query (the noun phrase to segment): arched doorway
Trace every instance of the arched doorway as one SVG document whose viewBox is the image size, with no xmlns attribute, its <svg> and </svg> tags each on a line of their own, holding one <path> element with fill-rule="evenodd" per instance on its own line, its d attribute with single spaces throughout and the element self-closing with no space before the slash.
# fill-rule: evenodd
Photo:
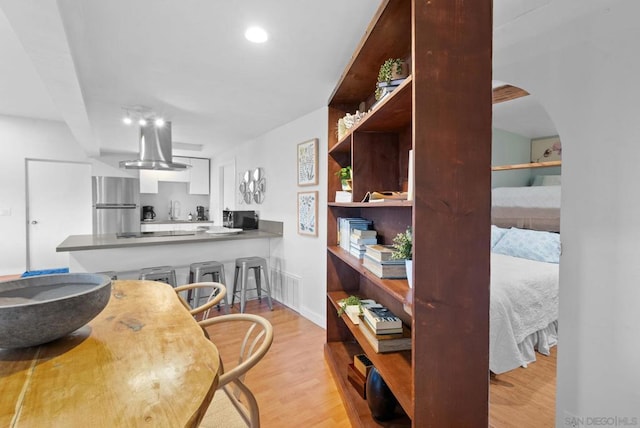
<svg viewBox="0 0 640 428">
<path fill-rule="evenodd" d="M 522 89 L 503 82 L 494 81 L 494 93 L 492 147 L 492 300 L 490 334 L 490 363 L 492 370 L 490 389 L 490 419 L 492 427 L 528 426 L 534 427 L 555 425 L 556 368 L 560 238 L 561 140 L 553 122 L 535 96 Z M 537 245 L 537 241 L 549 244 L 547 261 L 527 246 Z M 499 304 L 510 305 L 503 320 L 495 307 L 498 298 L 502 299 Z M 511 327 L 514 339 L 497 341 L 496 336 Z M 519 317 L 521 309 L 528 313 L 516 321 L 507 318 L 512 315 Z M 508 288 L 511 295 L 506 298 L 499 287 Z M 509 269 L 518 267 L 518 275 L 509 276 Z M 517 323 L 526 319 L 522 326 Z M 512 235 L 522 239 L 518 242 Z"/>
</svg>

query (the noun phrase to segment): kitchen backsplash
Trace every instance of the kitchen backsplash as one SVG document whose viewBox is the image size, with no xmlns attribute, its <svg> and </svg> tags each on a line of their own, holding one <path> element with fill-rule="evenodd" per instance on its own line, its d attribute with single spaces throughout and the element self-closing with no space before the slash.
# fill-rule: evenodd
<svg viewBox="0 0 640 428">
<path fill-rule="evenodd" d="M 169 211 L 171 201 L 178 201 L 180 205 L 180 212 L 176 219 L 183 220 L 187 220 L 188 214 L 192 213 L 194 221 L 196 217 L 196 206 L 204 206 L 208 211 L 210 204 L 210 196 L 206 195 L 192 195 L 188 194 L 188 183 L 176 182 L 166 182 L 160 181 L 158 184 L 158 194 L 140 194 L 140 199 L 141 211 L 143 206 L 149 205 L 153 206 L 156 214 L 155 221 L 164 221 L 169 220 Z"/>
</svg>

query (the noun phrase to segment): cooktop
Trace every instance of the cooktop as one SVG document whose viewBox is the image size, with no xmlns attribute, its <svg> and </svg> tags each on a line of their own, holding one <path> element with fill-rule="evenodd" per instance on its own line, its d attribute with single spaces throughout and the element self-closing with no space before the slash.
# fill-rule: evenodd
<svg viewBox="0 0 640 428">
<path fill-rule="evenodd" d="M 153 237 L 178 236 L 195 235 L 196 232 L 192 231 L 151 231 L 147 232 L 128 232 L 115 234 L 117 238 L 130 238 Z"/>
</svg>

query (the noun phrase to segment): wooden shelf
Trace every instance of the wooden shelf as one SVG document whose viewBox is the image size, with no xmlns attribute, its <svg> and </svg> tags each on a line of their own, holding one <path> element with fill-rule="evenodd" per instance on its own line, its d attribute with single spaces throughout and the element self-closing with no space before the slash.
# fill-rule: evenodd
<svg viewBox="0 0 640 428">
<path fill-rule="evenodd" d="M 411 420 L 406 416 L 383 422 L 373 419 L 367 404 L 366 400 L 361 398 L 347 379 L 347 370 L 348 364 L 353 362 L 353 355 L 363 352 L 356 342 L 329 342 L 325 344 L 325 356 L 335 380 L 340 385 L 339 391 L 351 420 L 352 426 L 357 427 L 411 427 Z"/>
<path fill-rule="evenodd" d="M 489 239 L 491 171 L 485 167 L 491 162 L 490 144 L 476 144 L 491 141 L 491 98 L 485 89 L 491 82 L 491 2 L 420 2 L 413 0 L 383 0 L 328 101 L 328 132 L 327 177 L 349 164 L 355 173 L 352 188 L 355 201 L 361 200 L 368 191 L 406 189 L 409 166 L 408 153 L 413 149 L 417 193 L 414 201 L 327 203 L 327 320 L 325 353 L 353 426 L 385 426 L 373 420 L 366 404 L 347 380 L 347 369 L 355 353 L 365 352 L 379 371 L 415 426 L 486 426 L 488 422 L 488 349 L 485 342 L 489 334 L 489 271 L 488 244 Z M 364 217 L 373 223 L 379 243 L 390 244 L 397 234 L 413 226 L 415 288 L 410 289 L 406 280 L 380 279 L 363 266 L 362 261 L 337 245 L 339 218 Z M 337 317 L 337 301 L 352 294 L 370 297 L 385 305 L 412 328 L 412 351 L 378 355 L 348 317 Z M 388 58 L 401 58 L 411 62 L 411 74 L 338 141 L 336 130 L 340 117 L 371 106 L 379 68 Z M 527 95 L 508 86 L 493 92 L 497 102 Z M 327 180 L 327 194 L 331 197 L 340 187 L 339 180 Z M 451 51 L 456 53 L 455 61 L 451 61 Z"/>
<path fill-rule="evenodd" d="M 356 132 L 381 132 L 394 131 L 402 128 L 408 126 L 411 122 L 412 84 L 412 76 L 408 76 L 394 91 L 387 96 L 361 120 L 350 129 L 348 133 L 331 148 L 329 150 L 329 155 L 343 154 L 351 151 L 351 136 Z"/>
<path fill-rule="evenodd" d="M 507 165 L 493 166 L 490 170 L 495 171 L 514 170 L 521 169 L 544 168 L 549 167 L 557 167 L 561 166 L 561 161 L 550 161 L 546 162 L 535 162 L 520 164 Z"/>
<path fill-rule="evenodd" d="M 389 58 L 403 58 L 411 54 L 411 1 L 391 1 L 387 0 L 382 2 L 376 15 L 372 20 L 364 36 L 341 77 L 330 99 L 330 106 L 356 106 L 362 101 L 366 100 L 374 91 L 380 66 Z"/>
<path fill-rule="evenodd" d="M 404 305 L 410 305 L 412 300 L 411 294 L 411 290 L 408 285 L 406 279 L 383 279 L 378 277 L 364 267 L 362 260 L 352 256 L 349 252 L 338 246 L 328 246 L 328 251 L 342 260 L 369 280 L 376 286 L 390 295 L 396 300 Z"/>
<path fill-rule="evenodd" d="M 343 314 L 341 318 L 359 344 L 360 352 L 364 352 L 369 358 L 385 380 L 405 412 L 411 417 L 412 413 L 411 384 L 412 371 L 411 366 L 411 351 L 406 351 L 387 353 L 376 353 L 362 333 L 359 326 L 353 324 L 347 316 Z M 328 296 L 335 310 L 339 309 L 338 301 L 346 298 L 350 295 L 342 291 L 329 292 Z M 352 354 L 350 360 L 345 364 L 345 368 L 348 363 L 353 361 Z"/>
<path fill-rule="evenodd" d="M 400 207 L 411 208 L 413 205 L 413 201 L 401 200 L 387 200 L 389 201 L 372 203 L 366 202 L 352 202 L 348 203 L 330 202 L 329 201 L 328 206 L 333 207 L 356 208 L 379 208 L 396 207 Z"/>
</svg>

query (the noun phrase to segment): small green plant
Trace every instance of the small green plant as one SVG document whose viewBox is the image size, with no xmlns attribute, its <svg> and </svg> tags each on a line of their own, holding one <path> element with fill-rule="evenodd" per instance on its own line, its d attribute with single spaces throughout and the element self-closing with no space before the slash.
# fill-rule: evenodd
<svg viewBox="0 0 640 428">
<path fill-rule="evenodd" d="M 402 75 L 403 69 L 404 60 L 399 58 L 394 59 L 390 58 L 382 64 L 382 65 L 379 71 L 378 78 L 378 83 L 387 82 L 385 83 L 390 83 L 395 72 L 396 75 Z"/>
<path fill-rule="evenodd" d="M 384 62 L 380 68 L 377 81 L 379 84 L 384 82 L 389 83 L 393 80 L 394 74 L 398 78 L 403 75 L 404 60 L 400 58 L 390 58 Z M 380 99 L 383 93 L 383 89 L 377 84 L 375 95 L 376 100 Z"/>
<path fill-rule="evenodd" d="M 401 259 L 412 260 L 412 232 L 411 227 L 408 227 L 406 231 L 398 234 L 396 236 L 393 240 L 393 245 L 392 259 L 400 260 Z"/>
<path fill-rule="evenodd" d="M 361 299 L 356 296 L 352 295 L 340 302 L 340 306 L 337 312 L 339 317 L 340 316 L 345 313 L 343 312 L 345 311 L 347 306 L 351 306 L 358 305 L 360 310 L 360 313 L 362 313 Z"/>
<path fill-rule="evenodd" d="M 346 166 L 337 171 L 336 174 L 341 180 L 350 180 L 352 177 L 352 171 L 351 166 Z"/>
</svg>

